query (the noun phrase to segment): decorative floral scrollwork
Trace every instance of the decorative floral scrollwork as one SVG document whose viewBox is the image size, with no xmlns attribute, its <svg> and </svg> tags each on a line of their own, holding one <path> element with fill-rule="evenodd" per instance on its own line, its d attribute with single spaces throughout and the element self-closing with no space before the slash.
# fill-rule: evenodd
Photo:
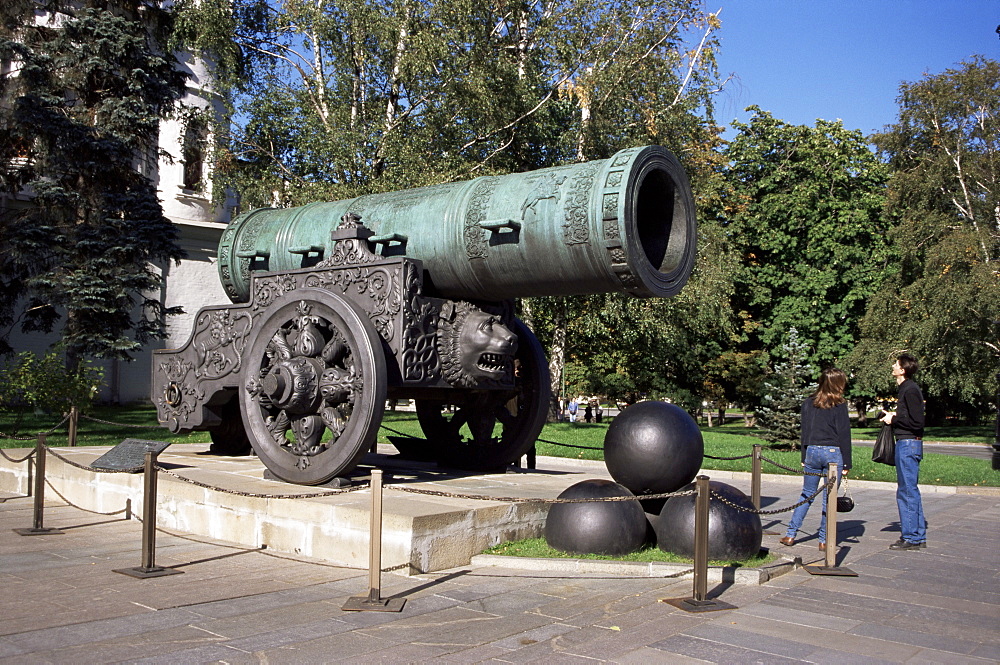
<svg viewBox="0 0 1000 665">
<path fill-rule="evenodd" d="M 200 381 L 218 379 L 239 372 L 242 367 L 242 359 L 252 328 L 252 317 L 248 312 L 238 309 L 212 309 L 199 312 L 192 343 L 197 365 L 193 375 Z"/>
<path fill-rule="evenodd" d="M 256 310 L 267 307 L 272 303 L 274 299 L 297 288 L 297 284 L 295 276 L 287 274 L 280 274 L 254 280 L 254 286 L 253 309 Z"/>
</svg>

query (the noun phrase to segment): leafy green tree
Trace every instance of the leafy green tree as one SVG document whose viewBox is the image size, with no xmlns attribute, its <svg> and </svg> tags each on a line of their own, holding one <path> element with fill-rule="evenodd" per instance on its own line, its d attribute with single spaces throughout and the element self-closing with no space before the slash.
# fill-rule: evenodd
<svg viewBox="0 0 1000 665">
<path fill-rule="evenodd" d="M 861 132 L 845 129 L 840 121 L 817 120 L 815 127 L 787 124 L 752 105 L 750 123 L 734 123 L 738 133 L 725 151 L 730 163 L 725 173 L 732 189 L 721 212 L 731 242 L 741 256 L 741 267 L 736 277 L 734 307 L 744 322 L 742 351 L 777 349 L 784 331 L 796 328 L 804 344 L 810 348 L 809 361 L 816 365 L 834 364 L 853 348 L 868 299 L 883 279 L 888 254 L 885 236 L 887 229 L 882 213 L 887 172 L 867 145 Z"/>
<path fill-rule="evenodd" d="M 752 419 L 745 417 L 748 411 L 752 413 L 760 404 L 763 393 L 763 385 L 768 372 L 767 361 L 768 355 L 759 349 L 747 353 L 729 350 L 708 362 L 705 368 L 707 393 L 716 401 L 720 403 L 720 412 L 724 405 L 737 405 L 743 409 L 747 426 L 752 426 Z"/>
<path fill-rule="evenodd" d="M 169 114 L 184 90 L 185 77 L 161 47 L 169 37 L 170 15 L 157 4 L 139 0 L 83 1 L 56 0 L 42 4 L 28 0 L 13 0 L 0 4 L 0 60 L 13 63 L 11 72 L 3 77 L 0 111 L 0 157 L 3 189 L 9 202 L 0 218 L 0 333 L 5 338 L 23 306 L 23 331 L 50 331 L 61 319 L 62 337 L 71 366 L 82 355 L 125 358 L 144 341 L 162 335 L 164 310 L 155 296 L 161 281 L 152 264 L 180 258 L 173 225 L 162 215 L 155 184 L 135 166 L 156 158 L 156 139 L 160 120 Z M 5 339 L 0 338 L 0 351 L 10 349 Z"/>
<path fill-rule="evenodd" d="M 67 371 L 64 365 L 62 349 L 58 348 L 39 356 L 30 352 L 20 353 L 0 367 L 0 414 L 4 415 L 14 433 L 19 431 L 23 418 L 30 409 L 51 413 L 64 413 L 74 406 L 79 408 L 88 406 L 96 396 L 103 378 L 103 371 L 85 360 L 72 369 Z"/>
<path fill-rule="evenodd" d="M 645 396 L 658 398 L 667 397 L 677 400 L 683 394 L 700 407 L 704 393 L 705 365 L 734 342 L 729 305 L 732 281 L 725 276 L 730 263 L 717 251 L 717 244 L 710 240 L 716 230 L 709 224 L 699 230 L 699 253 L 691 279 L 678 295 L 668 299 L 638 299 L 612 294 L 589 297 L 578 318 L 568 326 L 571 351 L 588 369 L 588 375 L 593 391 L 634 403 Z"/>
<path fill-rule="evenodd" d="M 462 0 L 380 0 L 373 2 L 266 3 L 259 0 L 193 0 L 184 5 L 184 42 L 213 53 L 223 51 L 224 70 L 243 83 L 234 93 L 235 125 L 220 174 L 238 189 L 246 207 L 348 198 L 362 194 L 605 157 L 617 150 L 657 137 L 669 146 L 690 132 L 710 106 L 716 88 L 714 56 L 718 18 L 705 14 L 697 0 L 644 0 L 626 5 L 608 1 L 554 0 L 543 3 L 503 2 L 491 4 Z M 234 59 L 224 40 L 233 35 L 243 57 Z"/>
<path fill-rule="evenodd" d="M 799 337 L 796 328 L 790 328 L 780 350 L 782 360 L 775 362 L 773 371 L 764 382 L 764 394 L 756 414 L 758 424 L 765 439 L 770 442 L 789 445 L 794 449 L 799 445 L 801 426 L 801 406 L 807 396 L 816 390 L 813 381 L 813 368 L 808 361 L 809 352 L 807 346 Z"/>
<path fill-rule="evenodd" d="M 928 416 L 953 415 L 976 416 L 985 412 L 997 389 L 996 374 L 1000 361 L 1000 226 L 1000 63 L 977 56 L 956 68 L 900 86 L 898 121 L 873 138 L 892 170 L 887 206 L 898 222 L 890 236 L 895 257 L 894 270 L 872 300 L 862 324 L 862 337 L 850 360 L 861 387 L 875 393 L 894 393 L 888 369 L 896 355 L 904 350 L 917 355 L 922 365 L 920 380 L 928 397 Z"/>
</svg>

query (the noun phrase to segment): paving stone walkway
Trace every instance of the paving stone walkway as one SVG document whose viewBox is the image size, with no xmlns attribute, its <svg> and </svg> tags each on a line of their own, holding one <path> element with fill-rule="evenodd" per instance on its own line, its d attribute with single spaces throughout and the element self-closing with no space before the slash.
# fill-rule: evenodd
<svg viewBox="0 0 1000 665">
<path fill-rule="evenodd" d="M 692 615 L 659 601 L 692 596 L 691 581 L 599 575 L 574 575 L 471 566 L 421 576 L 382 575 L 382 595 L 407 599 L 402 613 L 341 611 L 347 598 L 368 593 L 368 572 L 161 532 L 157 535 L 156 564 L 183 570 L 182 574 L 141 581 L 112 571 L 141 564 L 141 526 L 137 521 L 88 513 L 55 501 L 46 504 L 45 525 L 64 529 L 63 535 L 19 536 L 12 529 L 32 526 L 32 499 L 0 494 L 0 663 L 322 663 L 521 662 L 568 663 L 1000 663 L 1000 494 L 928 492 L 923 497 L 930 527 L 927 550 L 897 553 L 886 547 L 899 536 L 893 485 L 858 482 L 852 492 L 858 508 L 841 520 L 838 562 L 858 573 L 858 577 L 813 576 L 801 568 L 761 585 L 710 585 L 710 593 L 738 609 Z M 777 543 L 789 513 L 764 518 L 765 546 L 799 556 L 807 563 L 822 561 L 812 530 L 818 526 L 819 508 L 812 508 L 799 544 L 787 549 Z M 764 483 L 764 508 L 791 504 L 800 489 L 795 479 L 767 476 Z"/>
</svg>

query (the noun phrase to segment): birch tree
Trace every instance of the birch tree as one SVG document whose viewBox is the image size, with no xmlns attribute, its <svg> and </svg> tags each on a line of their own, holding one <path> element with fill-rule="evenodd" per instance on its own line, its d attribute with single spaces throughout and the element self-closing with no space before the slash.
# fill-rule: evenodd
<svg viewBox="0 0 1000 665">
<path fill-rule="evenodd" d="M 894 271 L 872 300 L 862 324 L 863 337 L 851 359 L 861 383 L 884 394 L 895 394 L 888 380 L 888 368 L 897 354 L 905 350 L 918 356 L 923 368 L 919 376 L 928 397 L 928 415 L 933 418 L 958 415 L 973 418 L 985 413 L 997 390 L 997 369 L 1000 365 L 1000 229 L 1000 62 L 976 56 L 956 67 L 900 86 L 898 120 L 873 138 L 892 171 L 886 206 L 897 222 L 890 235 L 894 254 Z"/>
</svg>

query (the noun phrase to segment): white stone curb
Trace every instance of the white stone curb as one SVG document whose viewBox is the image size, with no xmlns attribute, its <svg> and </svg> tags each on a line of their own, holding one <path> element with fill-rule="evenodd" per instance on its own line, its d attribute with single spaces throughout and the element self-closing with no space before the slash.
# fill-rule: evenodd
<svg viewBox="0 0 1000 665">
<path fill-rule="evenodd" d="M 600 560 L 519 557 L 480 554 L 472 557 L 470 564 L 477 566 L 568 574 L 608 574 L 632 577 L 666 578 L 675 576 L 678 580 L 693 579 L 692 566 L 686 564 L 659 562 L 627 562 Z M 707 582 L 747 585 L 759 585 L 794 569 L 795 565 L 791 560 L 782 559 L 762 568 L 708 567 Z"/>
</svg>

